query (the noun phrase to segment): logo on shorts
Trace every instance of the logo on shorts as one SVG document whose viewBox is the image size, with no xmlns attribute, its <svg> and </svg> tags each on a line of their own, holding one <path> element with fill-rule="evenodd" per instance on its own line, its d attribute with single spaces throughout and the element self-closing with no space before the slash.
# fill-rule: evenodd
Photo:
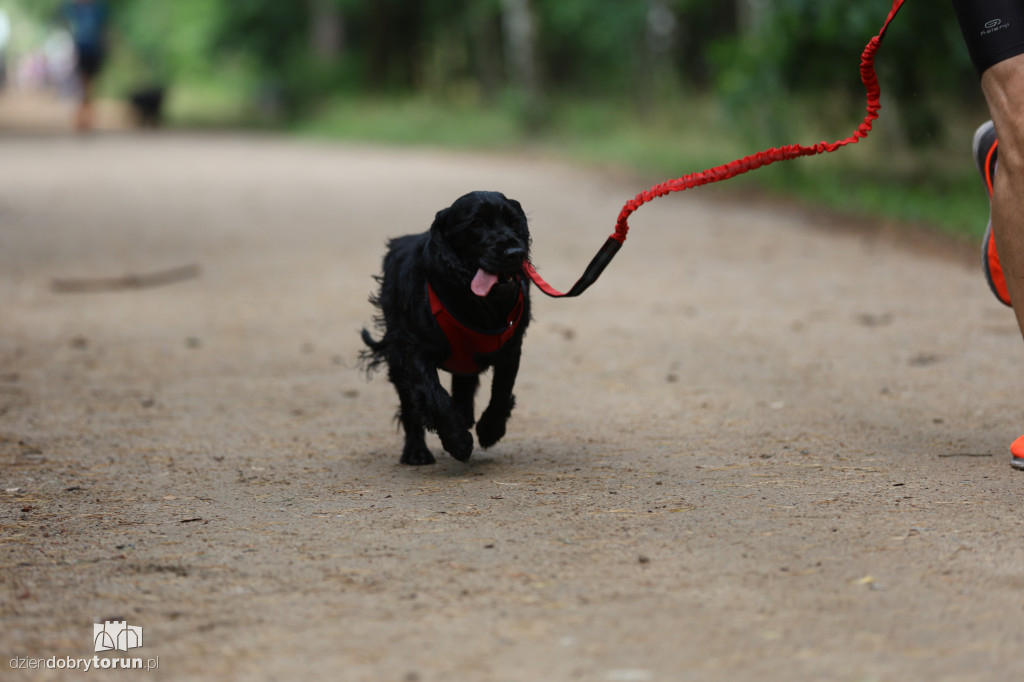
<svg viewBox="0 0 1024 682">
<path fill-rule="evenodd" d="M 996 18 L 989 21 L 985 24 L 983 29 L 980 33 L 981 36 L 985 36 L 998 31 L 1006 29 L 1010 27 L 1010 23 L 1003 23 L 1002 18 Z"/>
<path fill-rule="evenodd" d="M 143 643 L 143 627 L 131 626 L 124 621 L 107 621 L 103 623 L 94 623 L 94 643 L 96 652 L 114 650 L 128 651 L 130 649 L 142 647 Z"/>
</svg>

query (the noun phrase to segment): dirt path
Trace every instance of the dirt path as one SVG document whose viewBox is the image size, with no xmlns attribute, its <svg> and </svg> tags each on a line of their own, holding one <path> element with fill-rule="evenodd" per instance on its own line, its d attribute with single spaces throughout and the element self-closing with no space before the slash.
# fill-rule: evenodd
<svg viewBox="0 0 1024 682">
<path fill-rule="evenodd" d="M 159 660 L 158 676 L 168 679 L 434 681 L 891 680 L 1020 680 L 1024 674 L 1024 478 L 1009 467 L 1005 446 L 1024 426 L 1018 401 L 1024 354 L 1011 314 L 992 299 L 978 270 L 791 211 L 723 202 L 704 191 L 658 201 L 635 214 L 630 241 L 600 282 L 579 300 L 537 299 L 507 439 L 463 465 L 445 456 L 432 468 L 401 468 L 391 385 L 356 368 L 357 332 L 373 315 L 367 301 L 387 237 L 426 228 L 434 212 L 469 189 L 500 189 L 523 202 L 532 220 L 535 263 L 555 286 L 571 285 L 639 183 L 534 159 L 513 159 L 236 137 L 123 135 L 0 138 L 0 655 L 0 679 L 79 679 L 82 672 L 11 670 L 10 659 L 93 658 L 93 621 L 124 621 L 144 629 L 144 646 L 129 655 Z M 55 293 L 50 280 L 149 273 L 190 264 L 201 266 L 201 276 L 163 287 L 99 293 Z"/>
</svg>

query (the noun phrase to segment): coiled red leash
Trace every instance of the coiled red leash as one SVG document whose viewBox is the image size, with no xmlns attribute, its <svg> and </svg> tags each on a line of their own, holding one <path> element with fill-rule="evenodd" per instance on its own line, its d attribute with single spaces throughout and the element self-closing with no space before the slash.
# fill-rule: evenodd
<svg viewBox="0 0 1024 682">
<path fill-rule="evenodd" d="M 906 0 L 895 0 L 879 33 L 869 41 L 862 54 L 860 69 L 861 79 L 866 89 L 867 113 L 863 121 L 849 138 L 830 143 L 820 142 L 812 146 L 795 144 L 777 148 L 771 148 L 717 167 L 664 182 L 640 193 L 626 203 L 619 214 L 614 231 L 591 261 L 578 281 L 565 293 L 560 292 L 545 281 L 529 261 L 523 265 L 524 270 L 533 282 L 546 294 L 553 297 L 572 297 L 580 295 L 597 279 L 624 243 L 629 229 L 628 217 L 644 204 L 658 197 L 703 185 L 726 180 L 773 163 L 801 157 L 833 152 L 847 145 L 856 143 L 868 135 L 881 107 L 880 100 L 881 92 L 874 65 L 876 54 L 889 26 Z"/>
</svg>

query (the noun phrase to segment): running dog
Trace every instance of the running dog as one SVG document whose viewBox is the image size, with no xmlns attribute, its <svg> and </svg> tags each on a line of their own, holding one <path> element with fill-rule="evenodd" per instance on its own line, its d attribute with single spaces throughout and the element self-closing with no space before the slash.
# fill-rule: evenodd
<svg viewBox="0 0 1024 682">
<path fill-rule="evenodd" d="M 364 328 L 361 336 L 368 348 L 360 356 L 369 372 L 386 363 L 390 380 L 399 395 L 398 419 L 404 429 L 405 441 L 400 463 L 410 465 L 434 464 L 436 460 L 425 442 L 425 429 L 437 433 L 444 449 L 457 460 L 466 462 L 473 452 L 474 399 L 482 372 L 493 367 L 490 401 L 476 425 L 477 438 L 484 449 L 502 439 L 515 402 L 513 390 L 519 367 L 523 338 L 530 319 L 529 281 L 522 270 L 529 258 L 530 238 L 527 220 L 520 204 L 500 193 L 478 191 L 467 194 L 437 213 L 429 231 L 389 240 L 381 276 L 375 277 L 381 288 L 369 301 L 380 311 L 374 321 L 381 335 L 378 341 Z M 438 368 L 452 374 L 450 395 L 439 381 Z"/>
</svg>

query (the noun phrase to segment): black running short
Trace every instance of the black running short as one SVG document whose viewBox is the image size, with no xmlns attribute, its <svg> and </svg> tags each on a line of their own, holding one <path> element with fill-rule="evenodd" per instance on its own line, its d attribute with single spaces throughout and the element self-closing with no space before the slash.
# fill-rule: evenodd
<svg viewBox="0 0 1024 682">
<path fill-rule="evenodd" d="M 1002 61 L 1024 53 L 1024 3 L 1020 0 L 952 0 L 953 5 L 970 55 L 979 77 L 990 67 Z"/>
<path fill-rule="evenodd" d="M 76 46 L 77 53 L 76 68 L 79 74 L 84 77 L 94 77 L 98 75 L 104 66 L 105 60 L 105 52 L 102 48 L 94 47 Z"/>
</svg>

